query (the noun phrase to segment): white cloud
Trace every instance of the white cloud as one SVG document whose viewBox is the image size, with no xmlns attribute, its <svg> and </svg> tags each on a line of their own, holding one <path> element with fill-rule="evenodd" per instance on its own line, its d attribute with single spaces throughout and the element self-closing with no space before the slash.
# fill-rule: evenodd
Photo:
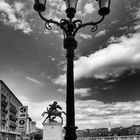
<svg viewBox="0 0 140 140">
<path fill-rule="evenodd" d="M 50 0 L 48 1 L 52 8 L 53 8 L 57 11 L 58 11 L 62 12 L 58 14 L 60 14 L 64 13 L 66 9 L 65 2 L 62 0 Z"/>
<path fill-rule="evenodd" d="M 109 87 L 104 87 L 103 90 L 107 90 L 112 89 L 112 86 L 107 86 Z"/>
<path fill-rule="evenodd" d="M 75 89 L 75 94 L 80 95 L 82 97 L 90 96 L 90 93 L 89 93 L 91 89 L 89 88 L 78 88 L 80 89 Z"/>
<path fill-rule="evenodd" d="M 139 7 L 135 13 L 134 13 L 136 18 L 139 19 L 140 19 L 140 9 Z"/>
<path fill-rule="evenodd" d="M 103 79 L 111 76 L 112 77 L 117 77 L 121 75 L 125 70 L 132 69 L 132 70 L 136 68 L 139 69 L 140 69 L 140 38 L 140 33 L 136 33 L 128 37 L 127 36 L 123 36 L 119 38 L 116 38 L 114 39 L 115 43 L 111 42 L 113 43 L 109 45 L 105 48 L 96 52 L 95 53 L 88 56 L 82 56 L 77 60 L 75 62 L 74 66 L 75 80 L 77 80 L 83 78 L 89 78 L 94 77 L 99 79 Z M 65 78 L 64 80 L 65 75 L 66 74 L 62 75 L 61 75 L 57 78 L 55 83 L 58 84 L 65 84 Z"/>
<path fill-rule="evenodd" d="M 140 49 L 139 44 L 140 46 L 140 39 L 139 41 L 140 35 L 139 33 L 137 33 L 130 37 L 123 36 L 119 38 L 120 42 L 118 43 L 110 44 L 108 47 L 98 51 L 95 53 L 87 57 L 82 57 L 78 60 L 75 63 L 75 79 L 79 79 L 82 77 L 94 77 L 101 74 L 102 75 L 106 76 L 105 77 L 110 75 L 113 76 L 118 76 L 124 71 L 127 69 L 134 68 L 140 68 Z M 86 69 L 86 70 L 84 69 L 85 67 Z"/>
<path fill-rule="evenodd" d="M 124 27 L 120 27 L 119 30 L 125 30 L 129 27 L 125 26 Z"/>
<path fill-rule="evenodd" d="M 76 122 L 80 129 L 92 128 L 107 127 L 109 128 L 111 123 L 111 127 L 122 126 L 129 126 L 138 123 L 140 114 L 140 101 L 130 102 L 124 102 L 108 103 L 106 104 L 100 101 L 93 100 L 83 101 L 78 100 L 77 102 L 76 100 Z M 136 108 L 137 107 L 139 108 Z"/>
<path fill-rule="evenodd" d="M 91 14 L 97 9 L 95 8 L 93 3 L 86 3 L 84 7 L 84 9 L 87 15 L 88 14 Z"/>
<path fill-rule="evenodd" d="M 76 39 L 78 42 L 82 42 L 84 38 L 85 39 L 87 40 L 88 39 L 92 39 L 92 35 L 83 33 L 78 33 L 76 37 Z"/>
<path fill-rule="evenodd" d="M 108 42 L 110 44 L 116 43 L 120 43 L 121 42 L 121 38 L 116 37 L 112 36 L 111 36 Z"/>
<path fill-rule="evenodd" d="M 132 14 L 134 21 L 135 21 L 133 27 L 132 25 L 132 29 L 136 30 L 136 31 L 140 30 L 140 8 L 138 6 L 137 9 L 136 7 L 134 11 L 136 11 L 132 13 Z"/>
<path fill-rule="evenodd" d="M 14 27 L 15 30 L 19 29 L 23 31 L 23 32 L 28 34 L 29 33 L 32 31 L 30 24 L 27 22 L 27 18 L 26 16 L 28 12 L 27 9 L 25 13 L 25 7 L 23 3 L 19 2 L 14 2 L 14 3 L 10 5 L 10 4 L 3 0 L 1 0 L 0 3 L 0 10 L 1 14 L 0 16 L 0 20 L 3 21 L 4 24 L 10 26 Z"/>
<path fill-rule="evenodd" d="M 79 16 L 84 17 L 88 15 L 93 14 L 96 10 L 96 2 L 91 1 L 81 2 L 83 1 L 78 1 L 77 11 L 76 16 L 78 15 Z"/>
<path fill-rule="evenodd" d="M 87 39 L 92 39 L 92 36 L 89 34 L 85 34 L 81 33 L 78 35 L 82 38 Z"/>
<path fill-rule="evenodd" d="M 14 7 L 16 12 L 20 12 L 24 7 L 23 3 L 17 2 L 16 1 Z"/>
<path fill-rule="evenodd" d="M 46 85 L 42 82 L 30 77 L 25 77 L 26 79 L 32 82 L 41 86 L 42 86 Z"/>
<path fill-rule="evenodd" d="M 95 37 L 99 37 L 105 35 L 107 31 L 106 30 L 102 30 L 98 32 L 95 36 Z"/>
<path fill-rule="evenodd" d="M 54 84 L 61 85 L 66 85 L 66 74 L 62 75 L 61 75 L 57 78 L 53 80 Z"/>
<path fill-rule="evenodd" d="M 135 25 L 134 28 L 134 30 L 140 30 L 140 25 Z"/>
</svg>

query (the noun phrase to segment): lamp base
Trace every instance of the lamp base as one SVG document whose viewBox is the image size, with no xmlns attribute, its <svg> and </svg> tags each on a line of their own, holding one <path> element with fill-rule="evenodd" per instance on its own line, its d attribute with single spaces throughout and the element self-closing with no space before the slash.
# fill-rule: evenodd
<svg viewBox="0 0 140 140">
<path fill-rule="evenodd" d="M 64 128 L 66 131 L 65 138 L 64 136 L 65 140 L 76 140 L 77 139 L 76 130 L 77 129 L 79 128 L 74 126 L 70 126 L 68 127 L 64 127 Z"/>
</svg>

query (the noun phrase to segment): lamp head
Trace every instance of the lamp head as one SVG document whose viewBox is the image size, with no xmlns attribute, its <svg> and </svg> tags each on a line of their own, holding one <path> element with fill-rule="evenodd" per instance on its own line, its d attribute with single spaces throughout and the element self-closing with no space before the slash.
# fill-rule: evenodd
<svg viewBox="0 0 140 140">
<path fill-rule="evenodd" d="M 34 9 L 38 12 L 44 12 L 46 8 L 46 0 L 34 0 Z"/>
<path fill-rule="evenodd" d="M 76 11 L 77 4 L 78 0 L 64 0 L 66 5 L 67 10 L 66 8 L 67 17 L 70 19 L 74 18 Z"/>
<path fill-rule="evenodd" d="M 99 6 L 99 12 L 98 10 L 99 15 L 104 16 L 108 15 L 110 11 L 110 4 L 111 0 L 95 0 L 98 2 Z"/>
</svg>

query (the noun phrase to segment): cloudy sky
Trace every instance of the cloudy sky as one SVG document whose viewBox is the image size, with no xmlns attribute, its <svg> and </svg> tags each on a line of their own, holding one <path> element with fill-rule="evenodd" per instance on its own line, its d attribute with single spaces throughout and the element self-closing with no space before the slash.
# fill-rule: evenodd
<svg viewBox="0 0 140 140">
<path fill-rule="evenodd" d="M 108 127 L 109 128 L 119 126 L 129 126 L 135 124 L 140 124 L 140 43 L 140 4 L 139 0 L 112 0 L 111 5 L 111 12 L 99 26 L 97 31 L 93 33 L 90 32 L 90 27 L 82 29 L 77 33 L 78 47 L 75 53 L 74 71 L 75 75 L 75 92 L 76 114 L 76 124 L 80 129 Z M 66 82 L 65 78 L 66 70 L 65 50 L 63 48 L 63 35 L 61 31 L 58 27 L 54 26 L 51 31 L 46 30 L 43 22 L 32 8 L 33 4 L 33 0 L 0 0 L 0 77 L 19 99 L 24 105 L 28 105 L 29 109 L 29 114 L 33 120 L 37 121 L 37 126 L 42 127 L 41 123 L 44 119 L 41 115 L 43 111 L 45 111 L 47 106 L 55 100 L 65 109 L 65 99 L 66 93 L 65 88 Z M 96 21 L 100 19 L 98 12 L 98 4 L 93 0 L 87 0 L 85 1 L 79 0 L 78 3 L 76 18 L 80 19 L 84 22 L 93 20 Z M 66 18 L 65 11 L 65 5 L 63 0 L 48 0 L 46 13 L 43 14 L 48 18 L 52 18 L 58 21 L 63 18 Z"/>
</svg>

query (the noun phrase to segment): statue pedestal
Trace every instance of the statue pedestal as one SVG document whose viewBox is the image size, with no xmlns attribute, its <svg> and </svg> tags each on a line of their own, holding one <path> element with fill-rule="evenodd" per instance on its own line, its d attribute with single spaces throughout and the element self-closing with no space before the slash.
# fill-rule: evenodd
<svg viewBox="0 0 140 140">
<path fill-rule="evenodd" d="M 49 122 L 47 123 L 43 123 L 43 140 L 63 140 L 62 129 L 62 123 L 58 122 Z"/>
</svg>

